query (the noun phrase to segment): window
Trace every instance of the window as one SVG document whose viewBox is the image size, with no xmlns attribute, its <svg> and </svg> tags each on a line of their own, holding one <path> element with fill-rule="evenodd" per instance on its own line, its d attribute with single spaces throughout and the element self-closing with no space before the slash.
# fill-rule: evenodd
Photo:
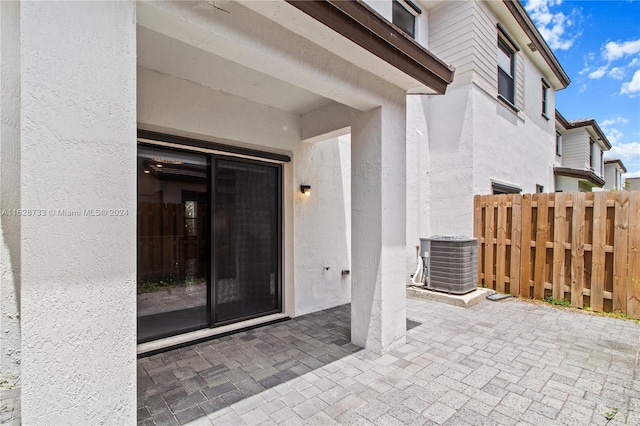
<svg viewBox="0 0 640 426">
<path fill-rule="evenodd" d="M 556 131 L 556 155 L 558 156 L 562 156 L 562 136 L 560 132 Z"/>
<path fill-rule="evenodd" d="M 392 22 L 406 33 L 412 37 L 415 37 L 415 21 L 416 15 L 420 15 L 421 11 L 412 1 L 404 1 L 394 0 L 392 6 Z"/>
<path fill-rule="evenodd" d="M 604 156 L 602 148 L 600 151 L 600 167 L 599 171 L 600 175 L 603 175 L 604 173 Z"/>
<path fill-rule="evenodd" d="M 544 186 L 542 185 L 536 184 L 536 193 L 543 193 L 544 191 Z"/>
<path fill-rule="evenodd" d="M 516 194 L 521 193 L 522 189 L 519 187 L 502 182 L 492 181 L 491 183 L 492 187 L 492 191 L 493 195 L 506 194 Z"/>
<path fill-rule="evenodd" d="M 548 109 L 548 91 L 550 87 L 550 86 L 543 78 L 542 81 L 542 116 L 544 117 L 548 120 L 549 118 L 547 113 Z"/>
<path fill-rule="evenodd" d="M 595 171 L 595 142 L 591 137 L 590 139 L 590 167 L 592 171 Z"/>
<path fill-rule="evenodd" d="M 500 25 L 498 25 L 497 55 L 498 87 L 498 97 L 506 101 L 515 109 L 515 53 L 518 49 L 516 45 L 504 31 Z"/>
</svg>

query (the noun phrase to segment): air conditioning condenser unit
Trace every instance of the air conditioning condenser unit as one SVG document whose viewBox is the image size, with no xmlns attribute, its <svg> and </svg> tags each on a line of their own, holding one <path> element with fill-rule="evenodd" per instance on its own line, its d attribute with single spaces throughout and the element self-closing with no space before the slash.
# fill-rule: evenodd
<svg viewBox="0 0 640 426">
<path fill-rule="evenodd" d="M 420 254 L 424 264 L 423 277 L 426 289 L 453 294 L 465 294 L 477 289 L 477 254 L 478 246 L 477 239 L 461 236 L 434 235 L 428 238 L 420 238 Z"/>
</svg>

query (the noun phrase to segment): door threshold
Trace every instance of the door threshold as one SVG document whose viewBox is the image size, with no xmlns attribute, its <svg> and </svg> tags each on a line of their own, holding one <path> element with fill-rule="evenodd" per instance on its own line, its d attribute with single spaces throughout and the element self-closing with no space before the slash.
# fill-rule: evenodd
<svg viewBox="0 0 640 426">
<path fill-rule="evenodd" d="M 194 344 L 237 332 L 290 319 L 286 314 L 279 313 L 264 316 L 218 327 L 204 329 L 143 343 L 137 345 L 137 357 L 139 358 Z"/>
</svg>

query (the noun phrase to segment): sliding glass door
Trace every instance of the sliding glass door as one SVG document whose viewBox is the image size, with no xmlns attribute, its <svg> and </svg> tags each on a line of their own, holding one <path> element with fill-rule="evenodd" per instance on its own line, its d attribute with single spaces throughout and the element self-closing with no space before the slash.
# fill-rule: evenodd
<svg viewBox="0 0 640 426">
<path fill-rule="evenodd" d="M 271 163 L 141 145 L 138 151 L 138 343 L 281 311 L 281 165 Z"/>
<path fill-rule="evenodd" d="M 214 254 L 215 310 L 215 323 L 222 323 L 267 313 L 279 312 L 280 308 L 279 270 L 280 260 L 280 185 L 279 168 L 272 165 L 253 162 L 222 159 L 215 159 L 215 197 L 214 235 L 215 245 Z"/>
</svg>

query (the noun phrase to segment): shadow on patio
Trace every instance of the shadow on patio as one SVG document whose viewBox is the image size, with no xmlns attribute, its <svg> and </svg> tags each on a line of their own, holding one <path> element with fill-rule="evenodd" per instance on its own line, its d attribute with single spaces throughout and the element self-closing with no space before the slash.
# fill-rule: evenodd
<svg viewBox="0 0 640 426">
<path fill-rule="evenodd" d="M 306 315 L 280 323 L 265 326 L 139 359 L 138 364 L 138 424 L 182 424 L 217 411 L 243 399 L 252 396 L 361 350 L 362 349 L 350 343 L 350 308 L 348 304 Z M 407 328 L 416 327 L 418 323 L 408 321 Z"/>
</svg>

